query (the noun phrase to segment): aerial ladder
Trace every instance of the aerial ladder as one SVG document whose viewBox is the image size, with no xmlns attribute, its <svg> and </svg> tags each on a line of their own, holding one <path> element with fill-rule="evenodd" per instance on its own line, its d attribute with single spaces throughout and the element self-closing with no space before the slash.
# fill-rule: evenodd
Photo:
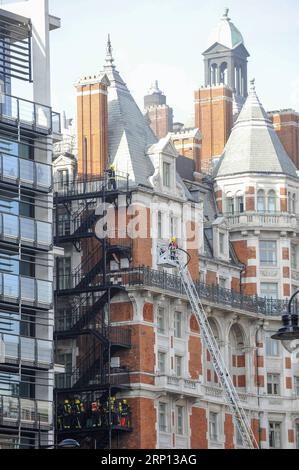
<svg viewBox="0 0 299 470">
<path fill-rule="evenodd" d="M 179 248 L 173 250 L 168 247 L 160 247 L 158 264 L 167 268 L 177 267 L 184 288 L 193 312 L 196 316 L 201 330 L 202 339 L 210 354 L 214 369 L 218 377 L 220 385 L 223 389 L 226 401 L 233 418 L 236 427 L 238 428 L 244 447 L 252 449 L 258 449 L 259 447 L 252 430 L 248 419 L 234 385 L 209 323 L 203 306 L 191 276 L 188 267 L 190 260 L 190 255 L 185 251 Z"/>
</svg>

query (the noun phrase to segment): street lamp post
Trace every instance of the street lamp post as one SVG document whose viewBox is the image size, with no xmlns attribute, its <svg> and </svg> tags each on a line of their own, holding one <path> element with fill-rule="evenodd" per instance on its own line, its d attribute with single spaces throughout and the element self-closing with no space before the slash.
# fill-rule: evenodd
<svg viewBox="0 0 299 470">
<path fill-rule="evenodd" d="M 271 337 L 272 339 L 282 341 L 283 345 L 289 350 L 288 344 L 293 341 L 299 339 L 299 328 L 298 323 L 299 319 L 298 312 L 292 313 L 292 303 L 295 298 L 299 293 L 298 289 L 291 297 L 288 303 L 287 311 L 288 312 L 282 315 L 282 322 L 283 326 Z"/>
</svg>

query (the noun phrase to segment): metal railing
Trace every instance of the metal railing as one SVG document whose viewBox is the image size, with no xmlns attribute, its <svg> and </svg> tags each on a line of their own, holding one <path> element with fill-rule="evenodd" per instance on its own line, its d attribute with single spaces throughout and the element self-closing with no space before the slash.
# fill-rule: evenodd
<svg viewBox="0 0 299 470">
<path fill-rule="evenodd" d="M 24 428 L 33 429 L 51 429 L 53 422 L 53 403 L 51 402 L 40 400 L 25 399 L 11 396 L 0 396 L 0 424 L 4 426 L 18 427 L 20 424 L 24 430 Z"/>
<path fill-rule="evenodd" d="M 45 369 L 50 369 L 54 363 L 53 358 L 53 341 L 45 340 L 35 338 L 31 338 L 15 335 L 0 333 L 0 363 L 5 364 L 17 364 L 21 361 L 23 365 L 28 364 L 36 366 Z"/>
<path fill-rule="evenodd" d="M 18 184 L 19 183 L 24 186 L 40 190 L 40 191 L 49 192 L 52 186 L 52 169 L 51 165 L 46 164 L 14 156 L 10 154 L 0 153 L 0 176 L 1 180 Z"/>
<path fill-rule="evenodd" d="M 52 111 L 51 107 L 7 94 L 1 93 L 0 96 L 0 122 L 3 122 L 7 124 L 15 124 L 22 125 L 30 130 L 50 135 L 52 133 L 54 124 L 54 132 L 60 132 L 60 117 L 58 113 Z"/>
<path fill-rule="evenodd" d="M 238 309 L 259 314 L 273 316 L 280 316 L 287 309 L 288 299 L 269 299 L 257 296 L 250 296 L 239 293 L 233 290 L 225 289 L 215 285 L 208 285 L 197 281 L 196 286 L 199 296 L 203 299 L 220 305 L 224 305 Z M 140 267 L 107 274 L 111 284 L 120 283 L 124 286 L 144 286 L 155 287 L 159 289 L 177 293 L 175 294 L 185 295 L 184 289 L 180 277 L 163 271 L 159 271 L 144 267 Z M 296 303 L 295 308 L 298 308 Z"/>
<path fill-rule="evenodd" d="M 37 248 L 49 250 L 53 246 L 52 224 L 47 222 L 45 222 L 30 218 L 18 216 L 12 214 L 0 213 L 0 238 L 6 241 L 17 243 L 21 241 L 23 245 L 33 246 Z"/>
<path fill-rule="evenodd" d="M 78 176 L 62 184 L 60 180 L 54 180 L 54 191 L 56 196 L 67 197 L 92 194 L 101 193 L 104 191 L 129 191 L 129 175 L 121 172 L 116 172 L 115 177 L 111 178 L 106 172 L 104 175 L 86 176 Z"/>
<path fill-rule="evenodd" d="M 20 302 L 24 305 L 34 306 L 47 309 L 51 308 L 53 304 L 53 283 L 50 281 L 39 280 L 34 278 L 4 273 L 0 273 L 0 298 L 12 302 Z"/>
</svg>

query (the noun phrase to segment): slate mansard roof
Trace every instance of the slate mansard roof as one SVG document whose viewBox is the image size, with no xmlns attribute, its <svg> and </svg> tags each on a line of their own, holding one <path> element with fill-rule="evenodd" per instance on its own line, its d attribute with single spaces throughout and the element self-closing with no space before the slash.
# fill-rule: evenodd
<svg viewBox="0 0 299 470">
<path fill-rule="evenodd" d="M 255 89 L 254 80 L 252 80 L 249 95 L 234 127 L 225 148 L 222 156 L 215 170 L 214 175 L 215 178 L 245 173 L 270 173 L 287 175 L 293 177 L 297 177 L 296 168 L 283 146 L 277 134 L 271 121 L 263 107 L 256 93 Z"/>
</svg>

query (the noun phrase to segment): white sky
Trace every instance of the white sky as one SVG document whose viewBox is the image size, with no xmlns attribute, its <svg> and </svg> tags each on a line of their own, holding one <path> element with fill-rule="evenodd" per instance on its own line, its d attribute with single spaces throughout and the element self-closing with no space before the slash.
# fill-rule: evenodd
<svg viewBox="0 0 299 470">
<path fill-rule="evenodd" d="M 229 16 L 242 34 L 247 48 L 251 56 L 249 60 L 249 79 L 255 76 L 257 92 L 267 110 L 293 107 L 299 112 L 299 63 L 298 58 L 299 30 L 299 0 L 293 0 L 194 0 L 50 0 L 50 10 L 53 15 L 61 17 L 62 28 L 51 33 L 52 83 L 52 98 L 53 108 L 59 111 L 66 110 L 68 117 L 75 117 L 75 101 L 74 84 L 80 76 L 95 73 L 101 70 L 104 63 L 107 36 L 110 32 L 116 65 L 140 107 L 143 108 L 143 97 L 147 92 L 153 80 L 158 79 L 160 88 L 166 94 L 168 104 L 173 107 L 175 120 L 185 122 L 193 112 L 193 102 L 194 90 L 204 85 L 202 52 L 206 49 L 209 34 L 224 12 L 225 6 L 230 8 Z"/>
</svg>

